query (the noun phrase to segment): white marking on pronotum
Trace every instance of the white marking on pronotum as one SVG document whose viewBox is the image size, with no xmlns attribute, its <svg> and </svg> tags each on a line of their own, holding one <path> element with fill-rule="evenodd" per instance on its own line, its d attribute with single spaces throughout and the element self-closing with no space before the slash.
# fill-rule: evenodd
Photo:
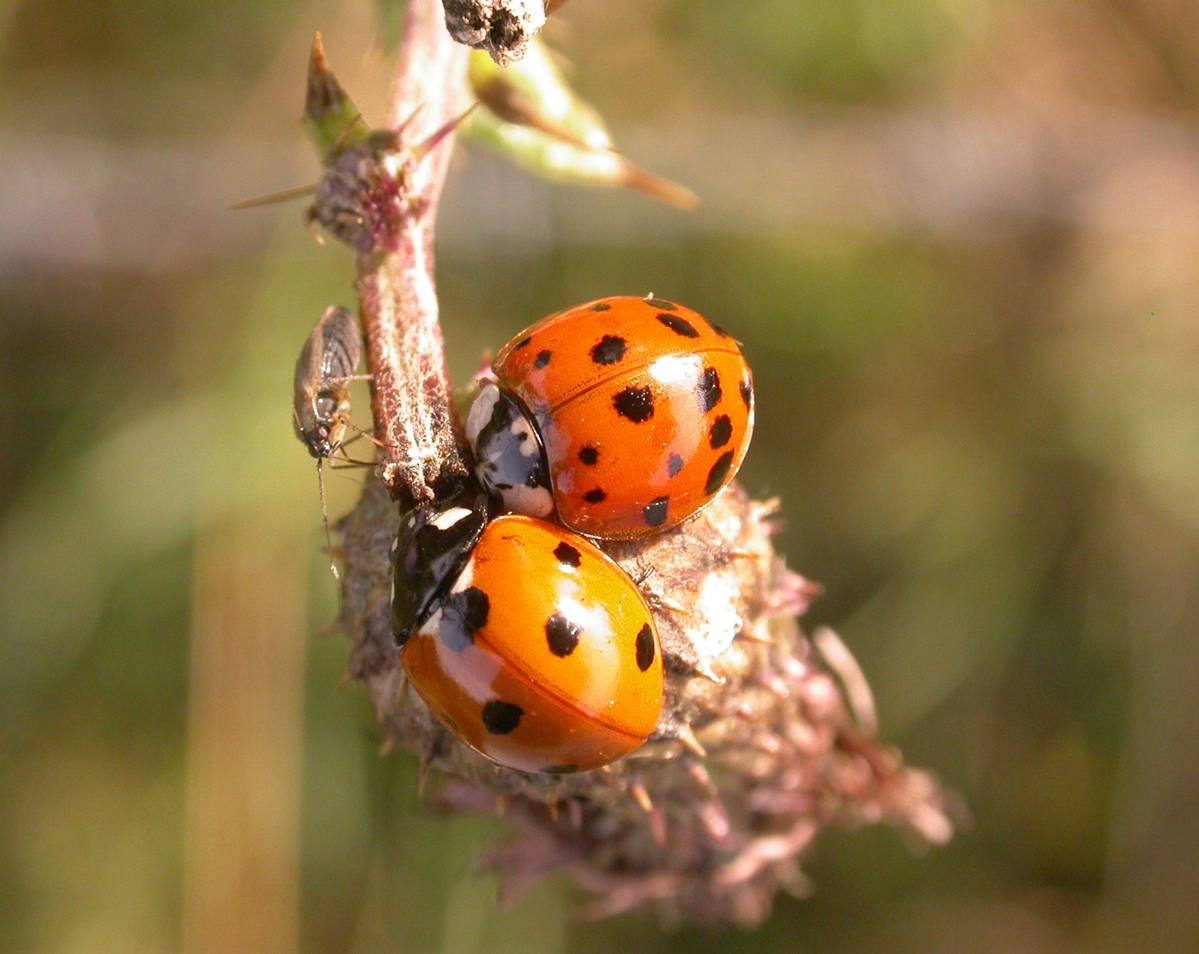
<svg viewBox="0 0 1199 954">
<path fill-rule="evenodd" d="M 545 517 L 553 512 L 553 498 L 548 489 L 540 486 L 533 488 L 521 485 L 505 489 L 501 493 L 504 504 L 511 511 L 529 516 L 540 517 Z"/>
<path fill-rule="evenodd" d="M 456 593 L 464 591 L 471 586 L 473 579 L 473 574 L 475 561 L 472 557 L 467 562 L 452 586 L 451 592 Z"/>
<path fill-rule="evenodd" d="M 468 508 L 462 507 L 454 507 L 440 514 L 430 523 L 439 530 L 445 531 L 448 530 L 464 519 L 470 516 L 471 512 Z"/>
<path fill-rule="evenodd" d="M 525 439 L 517 443 L 522 456 L 529 457 L 537 456 L 540 452 L 537 442 L 531 427 L 525 417 L 522 415 L 512 421 L 509 429 L 512 434 L 517 437 L 524 435 Z"/>
<path fill-rule="evenodd" d="M 490 419 L 500 396 L 499 387 L 489 382 L 483 385 L 478 395 L 469 410 L 465 428 L 468 441 L 473 445 L 477 440 L 480 433 Z"/>
<path fill-rule="evenodd" d="M 425 622 L 419 629 L 419 634 L 429 636 L 437 634 L 439 629 L 442 614 L 442 610 L 439 606 L 428 618 Z"/>
</svg>

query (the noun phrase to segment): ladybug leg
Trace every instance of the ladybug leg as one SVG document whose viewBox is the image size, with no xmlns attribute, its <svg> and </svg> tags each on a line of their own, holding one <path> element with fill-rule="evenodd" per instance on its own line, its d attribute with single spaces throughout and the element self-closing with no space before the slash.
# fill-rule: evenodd
<svg viewBox="0 0 1199 954">
<path fill-rule="evenodd" d="M 638 560 L 636 568 L 636 572 L 632 574 L 635 584 L 640 588 L 645 588 L 644 584 L 654 575 L 655 571 L 652 565 L 647 566 Z"/>
</svg>

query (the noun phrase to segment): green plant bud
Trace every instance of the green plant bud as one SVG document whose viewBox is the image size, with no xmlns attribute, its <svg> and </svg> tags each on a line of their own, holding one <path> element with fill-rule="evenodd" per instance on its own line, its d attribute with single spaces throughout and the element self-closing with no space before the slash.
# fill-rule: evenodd
<svg viewBox="0 0 1199 954">
<path fill-rule="evenodd" d="M 325 55 L 321 34 L 317 32 L 314 37 L 308 68 L 306 100 L 303 115 L 303 123 L 314 143 L 322 160 L 327 161 L 334 154 L 361 141 L 369 135 L 370 130 L 356 105 L 346 92 L 330 68 Z"/>
<path fill-rule="evenodd" d="M 579 185 L 628 188 L 683 209 L 691 209 L 699 202 L 695 194 L 680 185 L 640 169 L 615 150 L 600 114 L 567 85 L 544 44 L 534 41 L 523 60 L 502 70 L 485 54 L 476 52 L 471 55 L 469 74 L 471 87 L 482 106 L 463 125 L 464 134 L 535 174 L 551 180 Z"/>
</svg>

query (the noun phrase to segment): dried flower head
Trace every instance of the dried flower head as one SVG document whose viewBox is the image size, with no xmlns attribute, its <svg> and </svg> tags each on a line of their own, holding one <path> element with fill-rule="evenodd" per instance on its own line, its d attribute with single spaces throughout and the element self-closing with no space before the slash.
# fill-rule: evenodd
<svg viewBox="0 0 1199 954">
<path fill-rule="evenodd" d="M 589 897 L 583 912 L 596 918 L 649 908 L 667 922 L 756 924 L 766 917 L 777 891 L 806 892 L 800 861 L 821 828 L 889 821 L 931 844 L 947 842 L 953 830 L 952 802 L 929 774 L 905 767 L 899 754 L 881 744 L 873 732 L 868 689 L 844 647 L 827 631 L 819 635 L 824 655 L 795 622 L 819 589 L 788 569 L 771 544 L 775 504 L 753 501 L 735 484 L 690 522 L 648 540 L 607 546 L 608 552 L 638 581 L 655 612 L 667 667 L 666 704 L 656 733 L 642 750 L 604 769 L 565 777 L 530 775 L 496 766 L 457 741 L 434 719 L 415 692 L 407 692 L 390 626 L 388 550 L 399 520 L 395 506 L 373 481 L 341 528 L 346 562 L 344 625 L 354 641 L 350 673 L 367 685 L 387 740 L 421 754 L 423 775 L 431 767 L 449 776 L 436 795 L 447 810 L 504 814 L 522 836 L 489 852 L 483 862 L 498 873 L 509 897 L 550 871 L 563 870 Z"/>
<path fill-rule="evenodd" d="M 454 39 L 468 46 L 487 51 L 498 65 L 503 66 L 523 56 L 531 40 L 544 25 L 547 13 L 547 0 L 444 0 L 446 28 Z M 561 4 L 550 0 L 551 9 Z"/>
</svg>

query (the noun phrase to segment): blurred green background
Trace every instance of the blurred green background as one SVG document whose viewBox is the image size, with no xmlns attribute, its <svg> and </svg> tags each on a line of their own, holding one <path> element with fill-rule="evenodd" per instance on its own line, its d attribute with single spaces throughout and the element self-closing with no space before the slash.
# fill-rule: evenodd
<svg viewBox="0 0 1199 954">
<path fill-rule="evenodd" d="M 809 864 L 814 897 L 782 901 L 757 933 L 665 935 L 646 919 L 587 925 L 569 918 L 569 891 L 553 880 L 505 912 L 470 864 L 501 824 L 437 818 L 417 804 L 412 757 L 381 758 L 369 703 L 355 686 L 339 693 L 347 644 L 319 633 L 335 613 L 335 590 L 321 557 L 315 475 L 289 423 L 290 369 L 307 330 L 328 303 L 352 304 L 350 253 L 308 237 L 297 205 L 228 213 L 228 202 L 314 180 L 318 166 L 297 125 L 310 32 L 323 29 L 330 58 L 371 119 L 380 119 L 389 71 L 370 1 L 0 3 L 0 479 L 0 948 L 36 952 L 212 951 L 253 938 L 252 949 L 335 952 L 866 951 L 1191 951 L 1199 942 L 1199 10 L 1188 0 L 757 0 L 571 0 L 551 34 L 632 159 L 696 188 L 705 205 L 690 217 L 622 193 L 584 193 L 537 182 L 477 151 L 459 152 L 443 212 L 439 264 L 446 332 L 456 379 L 533 317 L 590 297 L 651 292 L 685 301 L 736 332 L 756 370 L 760 423 L 742 480 L 757 496 L 781 495 L 788 524 L 779 542 L 791 565 L 828 588 L 810 618 L 837 627 L 873 681 L 885 735 L 966 797 L 976 822 L 949 847 L 919 858 L 890 830 L 824 836 Z M 334 511 L 350 506 L 360 476 L 342 473 L 330 482 Z"/>
</svg>

